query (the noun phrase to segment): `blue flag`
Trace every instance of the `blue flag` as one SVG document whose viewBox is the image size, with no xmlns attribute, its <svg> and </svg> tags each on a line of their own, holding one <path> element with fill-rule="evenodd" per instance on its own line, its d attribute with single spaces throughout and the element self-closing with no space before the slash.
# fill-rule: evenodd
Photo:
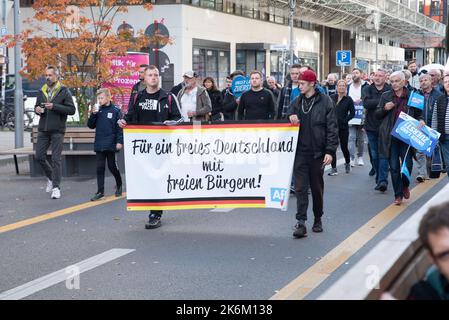
<svg viewBox="0 0 449 320">
<path fill-rule="evenodd" d="M 407 104 L 408 106 L 413 107 L 418 109 L 423 110 L 425 106 L 425 97 L 422 95 L 414 91 L 414 92 L 411 93 Z"/>
<path fill-rule="evenodd" d="M 405 158 L 402 164 L 401 170 L 401 174 L 403 174 L 408 180 L 410 184 L 411 181 L 411 176 L 409 171 L 406 165 L 406 163 Z"/>
</svg>

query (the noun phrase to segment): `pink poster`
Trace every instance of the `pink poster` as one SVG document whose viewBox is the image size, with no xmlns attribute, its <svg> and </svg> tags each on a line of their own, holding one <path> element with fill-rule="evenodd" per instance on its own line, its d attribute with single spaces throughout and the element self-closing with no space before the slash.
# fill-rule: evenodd
<svg viewBox="0 0 449 320">
<path fill-rule="evenodd" d="M 116 56 L 110 57 L 112 65 L 111 66 L 111 75 L 115 75 L 117 73 L 129 73 L 129 69 L 133 71 L 130 75 L 114 77 L 113 82 L 104 83 L 103 87 L 111 89 L 113 93 L 113 101 L 116 106 L 121 108 L 121 109 L 125 114 L 127 112 L 130 95 L 133 87 L 139 80 L 139 76 L 138 69 L 140 64 L 149 64 L 149 57 L 148 53 L 129 53 L 125 56 Z"/>
</svg>

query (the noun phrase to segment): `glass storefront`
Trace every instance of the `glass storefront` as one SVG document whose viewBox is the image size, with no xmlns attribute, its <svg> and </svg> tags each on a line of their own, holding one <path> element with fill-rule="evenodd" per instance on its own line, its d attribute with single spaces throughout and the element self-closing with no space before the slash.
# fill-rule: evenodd
<svg viewBox="0 0 449 320">
<path fill-rule="evenodd" d="M 204 48 L 193 46 L 193 70 L 198 73 L 201 81 L 206 77 L 213 77 L 216 81 L 217 87 L 224 88 L 226 81 L 226 76 L 230 74 L 230 51 L 218 49 Z"/>
<path fill-rule="evenodd" d="M 261 71 L 264 76 L 266 73 L 266 52 L 257 50 L 236 50 L 236 69 L 241 70 L 248 74 L 253 70 L 257 70 Z"/>
</svg>

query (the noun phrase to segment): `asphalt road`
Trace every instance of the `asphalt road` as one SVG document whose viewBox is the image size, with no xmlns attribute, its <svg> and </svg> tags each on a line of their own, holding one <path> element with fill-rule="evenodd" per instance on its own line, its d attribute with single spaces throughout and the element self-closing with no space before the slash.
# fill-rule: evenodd
<svg viewBox="0 0 449 320">
<path fill-rule="evenodd" d="M 324 234 L 315 234 L 309 230 L 309 237 L 302 239 L 292 239 L 296 208 L 294 195 L 290 199 L 288 212 L 268 209 L 236 209 L 226 212 L 207 210 L 165 212 L 162 227 L 155 230 L 145 230 L 146 213 L 125 212 L 125 199 L 121 199 L 8 231 L 0 232 L 0 294 L 38 279 L 38 284 L 22 292 L 24 299 L 243 299 L 268 299 L 303 272 L 369 220 L 392 203 L 393 195 L 391 188 L 384 194 L 374 191 L 374 179 L 368 176 L 369 166 L 355 167 L 351 174 L 345 174 L 342 166 L 338 177 L 325 177 L 325 197 Z M 93 177 L 65 179 L 62 186 L 62 199 L 52 201 L 44 190 L 45 180 L 37 178 L 29 178 L 25 173 L 15 177 L 13 166 L 2 166 L 0 170 L 0 227 L 87 202 L 96 190 L 96 182 Z M 305 298 L 314 299 L 339 277 L 380 239 L 393 230 L 449 181 L 445 178 L 406 210 Z M 58 276 L 41 278 L 95 256 L 93 268 L 80 274 L 79 289 L 68 289 L 65 281 L 52 283 Z M 135 250 L 112 259 L 109 254 L 111 249 L 129 249 Z M 106 193 L 113 194 L 113 181 L 107 177 Z M 309 219 L 313 222 L 313 216 L 309 207 Z M 22 171 L 26 172 L 26 163 L 22 163 Z M 105 251 L 110 259 L 103 260 Z"/>
</svg>

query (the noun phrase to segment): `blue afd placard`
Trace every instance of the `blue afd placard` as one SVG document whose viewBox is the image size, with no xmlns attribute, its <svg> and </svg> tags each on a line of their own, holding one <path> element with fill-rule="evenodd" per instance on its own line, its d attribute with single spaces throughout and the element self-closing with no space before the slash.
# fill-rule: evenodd
<svg viewBox="0 0 449 320">
<path fill-rule="evenodd" d="M 232 86 L 232 91 L 234 95 L 237 99 L 240 98 L 243 93 L 250 90 L 251 89 L 250 78 L 239 75 L 233 79 Z"/>
<path fill-rule="evenodd" d="M 418 109 L 423 110 L 425 106 L 425 97 L 422 95 L 414 91 L 410 94 L 410 96 L 408 102 L 408 106 L 413 107 Z"/>
<path fill-rule="evenodd" d="M 336 53 L 336 65 L 339 66 L 350 66 L 351 64 L 351 51 L 349 50 L 338 50 Z"/>
<path fill-rule="evenodd" d="M 401 112 L 391 133 L 393 136 L 411 146 L 417 150 L 424 153 L 429 157 L 432 155 L 440 137 L 440 133 L 428 127 L 429 126 L 423 126 L 420 130 L 418 127 L 419 121 L 410 116 L 405 113 Z"/>
</svg>

